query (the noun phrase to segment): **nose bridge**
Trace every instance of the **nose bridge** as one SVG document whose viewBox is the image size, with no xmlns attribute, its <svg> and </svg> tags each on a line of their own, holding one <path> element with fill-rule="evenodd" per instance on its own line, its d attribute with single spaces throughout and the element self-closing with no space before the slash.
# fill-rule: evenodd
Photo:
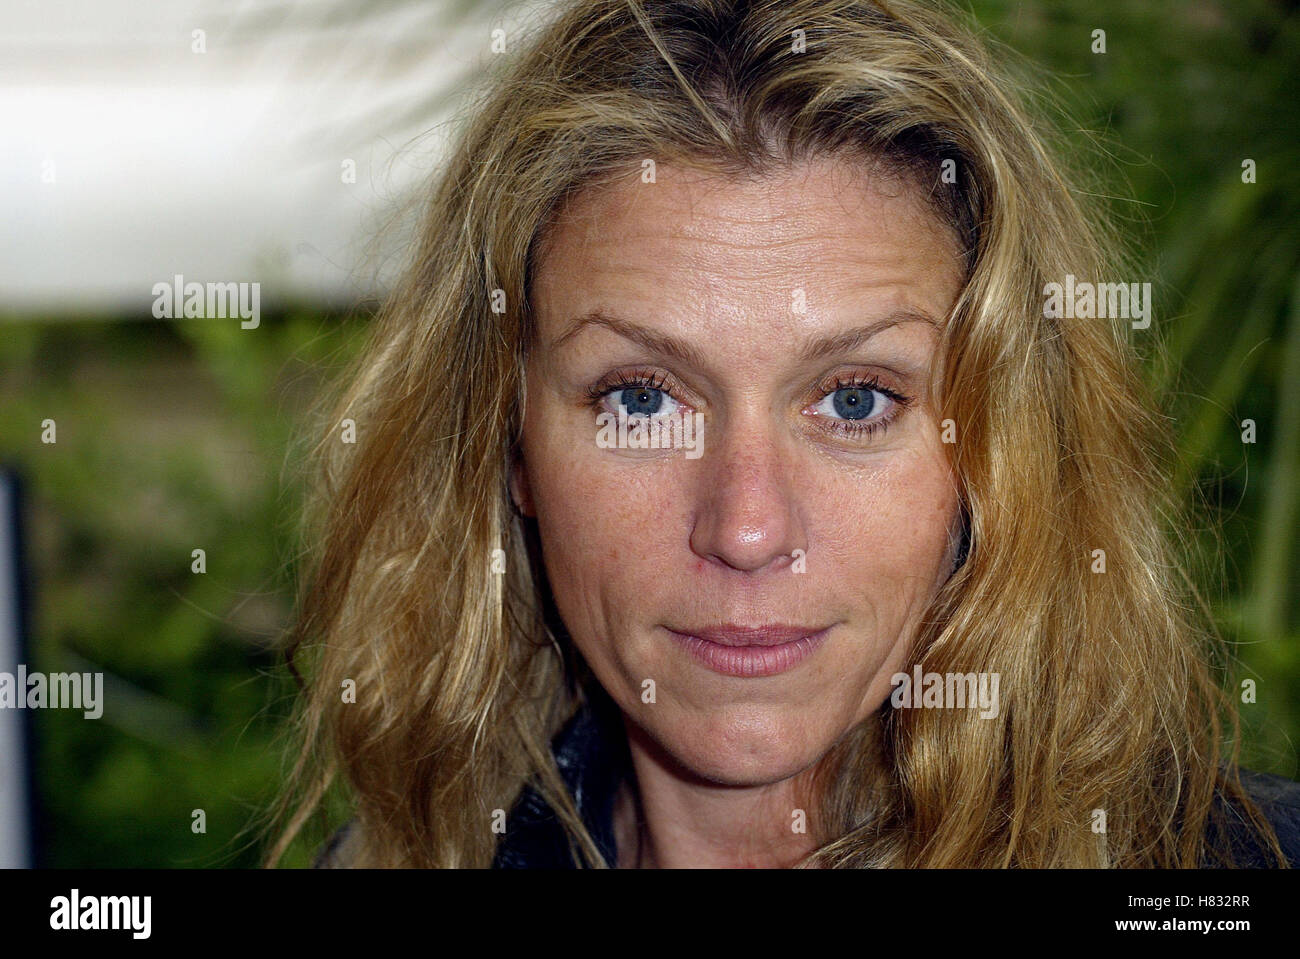
<svg viewBox="0 0 1300 959">
<path fill-rule="evenodd" d="M 733 420 L 723 436 L 706 445 L 705 472 L 691 537 L 692 550 L 702 557 L 742 571 L 756 571 L 783 559 L 788 559 L 796 548 L 803 547 L 797 480 L 790 452 L 767 417 L 755 413 Z"/>
</svg>

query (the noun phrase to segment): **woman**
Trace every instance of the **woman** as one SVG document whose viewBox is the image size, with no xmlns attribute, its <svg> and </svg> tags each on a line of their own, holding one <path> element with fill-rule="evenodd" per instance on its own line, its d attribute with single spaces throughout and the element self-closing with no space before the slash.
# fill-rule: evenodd
<svg viewBox="0 0 1300 959">
<path fill-rule="evenodd" d="M 1111 866 L 1284 865 L 1297 855 L 1296 784 L 1253 776 L 1250 792 L 1218 745 L 1237 720 L 1215 681 L 1211 639 L 1190 617 L 1166 523 L 1160 424 L 1136 374 L 1128 315 L 1062 307 L 1050 284 L 1134 283 L 1078 173 L 1061 166 L 969 30 L 930 5 L 839 0 L 581 0 L 517 54 L 471 124 L 431 198 L 413 265 L 387 305 L 326 438 L 321 537 L 291 648 L 316 654 L 302 709 L 294 809 L 272 863 L 343 774 L 356 814 L 322 855 L 323 864 L 371 866 Z"/>
</svg>

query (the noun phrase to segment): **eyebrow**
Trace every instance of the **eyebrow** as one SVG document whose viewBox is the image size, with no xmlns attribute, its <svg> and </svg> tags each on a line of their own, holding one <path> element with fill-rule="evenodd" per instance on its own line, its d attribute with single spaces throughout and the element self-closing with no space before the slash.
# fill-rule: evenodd
<svg viewBox="0 0 1300 959">
<path fill-rule="evenodd" d="M 556 349 L 590 326 L 602 327 L 644 347 L 648 351 L 673 358 L 701 370 L 707 366 L 706 358 L 698 349 L 678 337 L 661 333 L 597 309 L 574 318 L 551 346 Z M 885 330 L 907 323 L 924 323 L 937 330 L 941 326 L 937 320 L 925 312 L 906 308 L 893 311 L 876 321 L 835 334 L 811 339 L 804 343 L 797 355 L 801 361 L 810 361 L 850 352 Z"/>
</svg>

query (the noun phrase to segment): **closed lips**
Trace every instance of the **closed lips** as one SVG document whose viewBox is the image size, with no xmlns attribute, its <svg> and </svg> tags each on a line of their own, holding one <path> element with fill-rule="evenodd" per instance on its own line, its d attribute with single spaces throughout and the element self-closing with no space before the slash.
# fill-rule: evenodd
<svg viewBox="0 0 1300 959">
<path fill-rule="evenodd" d="M 745 646 L 765 647 L 781 645 L 812 636 L 823 631 L 827 627 L 799 627 L 778 625 L 776 626 L 752 627 L 729 626 L 715 627 L 698 630 L 691 629 L 671 630 L 685 636 L 693 637 L 719 645 L 736 647 Z"/>
<path fill-rule="evenodd" d="M 771 676 L 791 670 L 818 649 L 824 640 L 829 628 L 774 626 L 750 628 L 727 626 L 705 629 L 692 633 L 669 629 L 671 635 L 697 663 L 718 674 L 743 678 L 755 678 Z"/>
</svg>

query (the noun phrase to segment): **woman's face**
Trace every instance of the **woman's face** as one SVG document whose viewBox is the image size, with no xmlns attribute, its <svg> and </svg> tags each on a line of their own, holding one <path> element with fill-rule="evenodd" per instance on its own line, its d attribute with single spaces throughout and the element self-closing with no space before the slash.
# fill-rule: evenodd
<svg viewBox="0 0 1300 959">
<path fill-rule="evenodd" d="M 529 355 L 522 459 L 511 479 L 516 502 L 538 522 L 548 577 L 561 617 L 597 677 L 633 724 L 686 770 L 711 782 L 733 785 L 775 784 L 804 770 L 887 699 L 928 602 L 952 571 L 959 503 L 934 410 L 925 401 L 940 328 L 960 288 L 959 247 L 913 189 L 846 160 L 822 158 L 755 180 L 723 178 L 690 168 L 660 166 L 653 184 L 638 177 L 574 197 L 545 239 L 533 283 L 538 338 Z M 629 415 L 703 424 L 700 436 L 681 435 L 675 449 L 621 449 L 610 417 L 623 405 Z"/>
</svg>

